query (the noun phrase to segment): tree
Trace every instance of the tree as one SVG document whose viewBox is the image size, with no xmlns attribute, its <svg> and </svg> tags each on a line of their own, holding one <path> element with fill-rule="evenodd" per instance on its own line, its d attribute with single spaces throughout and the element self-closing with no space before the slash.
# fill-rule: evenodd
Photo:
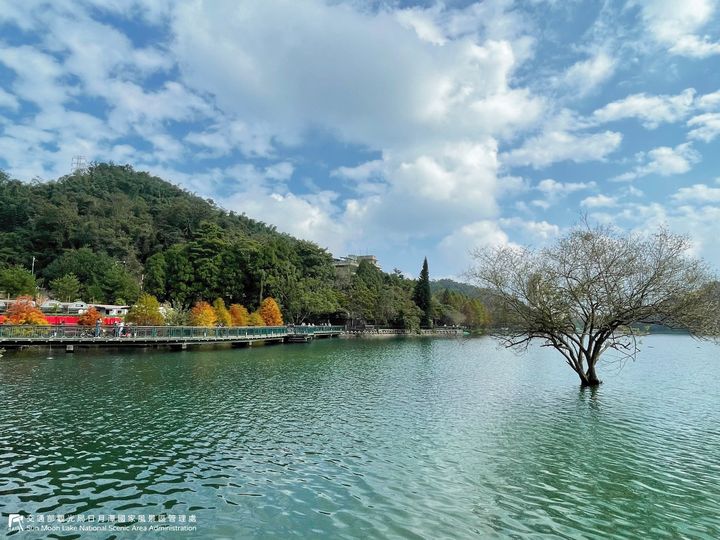
<svg viewBox="0 0 720 540">
<path fill-rule="evenodd" d="M 421 320 L 422 325 L 427 327 L 431 326 L 432 318 L 432 299 L 430 285 L 428 265 L 427 258 L 425 258 L 423 264 L 421 272 L 414 290 L 413 299 L 418 307 L 424 312 Z"/>
<path fill-rule="evenodd" d="M 189 311 L 182 308 L 183 307 L 169 306 L 166 304 L 164 305 L 165 317 L 165 323 L 171 326 L 184 326 L 189 324 L 190 315 Z"/>
<path fill-rule="evenodd" d="M 249 326 L 249 318 L 250 316 L 247 309 L 243 306 L 239 304 L 232 304 L 229 310 L 231 318 L 231 322 L 232 326 Z"/>
<path fill-rule="evenodd" d="M 148 258 L 145 264 L 144 289 L 149 293 L 164 300 L 166 292 L 166 286 L 167 264 L 162 253 L 157 253 Z"/>
<path fill-rule="evenodd" d="M 49 324 L 42 312 L 38 309 L 30 296 L 19 296 L 16 300 L 8 309 L 5 324 L 22 325 L 47 325 Z"/>
<path fill-rule="evenodd" d="M 403 328 L 415 332 L 419 332 L 420 330 L 423 313 L 422 311 L 411 299 L 407 298 L 404 302 L 399 311 L 398 315 Z"/>
<path fill-rule="evenodd" d="M 262 302 L 259 309 L 259 312 L 266 326 L 278 326 L 283 325 L 283 320 L 280 308 L 274 298 L 270 297 L 266 297 Z"/>
<path fill-rule="evenodd" d="M 614 232 L 611 228 L 585 226 L 573 229 L 550 246 L 538 251 L 505 247 L 475 252 L 476 267 L 468 273 L 478 284 L 487 287 L 508 314 L 507 327 L 494 331 L 507 347 L 525 349 L 534 340 L 559 350 L 567 363 L 579 376 L 582 386 L 595 386 L 601 383 L 596 372 L 596 365 L 605 351 L 614 350 L 624 359 L 635 357 L 638 351 L 638 325 L 657 324 L 686 331 L 699 338 L 718 335 L 720 299 L 713 292 L 713 277 L 703 262 L 689 256 L 690 239 L 661 230 L 647 236 Z"/>
<path fill-rule="evenodd" d="M 202 326 L 209 327 L 214 326 L 217 322 L 217 317 L 215 311 L 211 305 L 204 301 L 198 301 L 191 310 L 190 315 L 190 324 L 194 326 Z"/>
<path fill-rule="evenodd" d="M 105 269 L 101 277 L 100 285 L 103 292 L 102 297 L 107 301 L 113 303 L 122 304 L 135 302 L 140 293 L 140 289 L 138 281 L 129 273 L 119 260 Z"/>
<path fill-rule="evenodd" d="M 51 281 L 50 287 L 56 298 L 64 302 L 70 302 L 79 298 L 82 285 L 77 277 L 74 273 L 70 273 Z"/>
<path fill-rule="evenodd" d="M 156 297 L 145 293 L 140 295 L 139 299 L 132 307 L 126 316 L 126 321 L 132 323 L 143 326 L 154 326 L 163 325 L 165 321 L 160 309 L 160 304 Z"/>
<path fill-rule="evenodd" d="M 193 241 L 189 243 L 187 252 L 189 260 L 193 268 L 193 292 L 196 298 L 210 298 L 218 293 L 218 287 L 222 271 L 222 254 L 227 245 L 225 241 L 222 229 L 216 224 L 203 220 L 194 236 Z"/>
<path fill-rule="evenodd" d="M 489 316 L 485 307 L 479 299 L 468 299 L 464 304 L 462 308 L 462 312 L 465 318 L 465 323 L 468 327 L 477 329 L 485 327 L 489 324 Z"/>
<path fill-rule="evenodd" d="M 97 321 L 102 319 L 102 316 L 94 306 L 90 306 L 79 318 L 77 324 L 83 326 L 92 326 L 96 325 Z"/>
<path fill-rule="evenodd" d="M 171 301 L 174 306 L 178 306 L 184 310 L 192 306 L 193 268 L 188 258 L 187 251 L 187 246 L 184 244 L 175 244 L 166 251 L 164 257 L 166 264 L 167 275 L 173 277 L 166 282 L 166 299 Z"/>
<path fill-rule="evenodd" d="M 266 326 L 265 322 L 261 314 L 257 311 L 254 311 L 250 316 L 248 322 L 248 326 Z"/>
<path fill-rule="evenodd" d="M 27 295 L 34 296 L 36 291 L 36 281 L 34 275 L 28 270 L 19 266 L 15 266 L 7 268 L 0 269 L 0 291 L 4 291 L 8 295 L 13 297 L 23 295 Z"/>
<path fill-rule="evenodd" d="M 230 313 L 226 307 L 224 302 L 221 298 L 217 298 L 213 303 L 213 308 L 215 312 L 216 318 L 218 323 L 223 326 L 228 327 L 232 325 L 232 319 Z"/>
</svg>

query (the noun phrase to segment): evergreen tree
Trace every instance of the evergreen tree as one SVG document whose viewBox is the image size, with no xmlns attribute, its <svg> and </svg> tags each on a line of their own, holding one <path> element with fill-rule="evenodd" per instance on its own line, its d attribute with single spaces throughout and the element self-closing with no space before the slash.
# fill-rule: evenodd
<svg viewBox="0 0 720 540">
<path fill-rule="evenodd" d="M 163 253 L 157 253 L 148 258 L 145 264 L 144 289 L 150 294 L 165 300 L 166 288 L 167 264 Z"/>
<path fill-rule="evenodd" d="M 27 295 L 34 296 L 36 292 L 36 282 L 35 278 L 31 272 L 19 266 L 15 266 L 10 268 L 0 269 L 0 290 L 11 296 Z"/>
<path fill-rule="evenodd" d="M 414 290 L 413 299 L 418 307 L 422 310 L 423 314 L 421 321 L 422 326 L 428 327 L 431 326 L 432 316 L 432 299 L 430 287 L 429 272 L 427 258 L 425 258 L 423 264 L 422 269 Z"/>
<path fill-rule="evenodd" d="M 79 299 L 82 286 L 76 275 L 74 273 L 70 273 L 51 281 L 50 286 L 53 293 L 55 294 L 56 298 L 64 302 L 70 302 Z"/>
</svg>

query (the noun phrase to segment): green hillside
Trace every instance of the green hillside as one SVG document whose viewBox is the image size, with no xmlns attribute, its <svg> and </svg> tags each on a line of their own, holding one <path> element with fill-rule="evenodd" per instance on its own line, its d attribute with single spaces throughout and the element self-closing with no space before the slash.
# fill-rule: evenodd
<svg viewBox="0 0 720 540">
<path fill-rule="evenodd" d="M 296 322 L 332 320 L 409 327 L 417 327 L 424 314 L 412 300 L 415 282 L 396 274 L 385 274 L 370 263 L 362 263 L 355 275 L 337 277 L 329 253 L 315 244 L 279 232 L 272 226 L 220 208 L 212 201 L 201 198 L 163 180 L 125 165 L 95 164 L 87 171 L 63 177 L 56 181 L 25 183 L 0 173 L 0 289 L 9 295 L 34 294 L 39 286 L 57 298 L 109 303 L 134 303 L 142 290 L 183 311 L 200 300 L 223 299 L 226 304 L 239 303 L 253 310 L 265 296 L 276 297 L 287 320 Z M 29 272 L 34 260 L 34 275 Z"/>
</svg>

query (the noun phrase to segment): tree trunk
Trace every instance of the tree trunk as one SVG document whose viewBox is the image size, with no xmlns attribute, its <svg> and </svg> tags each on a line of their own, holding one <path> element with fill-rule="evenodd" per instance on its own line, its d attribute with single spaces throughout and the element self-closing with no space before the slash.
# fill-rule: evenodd
<svg viewBox="0 0 720 540">
<path fill-rule="evenodd" d="M 600 385 L 602 381 L 598 379 L 595 369 L 596 360 L 588 359 L 588 368 L 586 372 L 581 375 L 581 387 L 596 387 Z"/>
</svg>

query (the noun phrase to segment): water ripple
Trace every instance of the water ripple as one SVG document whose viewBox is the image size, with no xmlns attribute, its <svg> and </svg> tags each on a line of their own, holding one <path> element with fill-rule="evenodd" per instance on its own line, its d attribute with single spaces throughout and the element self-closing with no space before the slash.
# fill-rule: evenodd
<svg viewBox="0 0 720 540">
<path fill-rule="evenodd" d="M 59 514 L 197 515 L 197 531 L 182 534 L 190 538 L 296 537 L 369 538 L 720 538 L 720 396 L 717 392 L 716 349 L 678 337 L 648 337 L 655 347 L 618 373 L 607 369 L 605 385 L 596 391 L 580 391 L 570 373 L 548 350 L 535 350 L 521 359 L 484 340 L 410 340 L 318 342 L 310 345 L 175 353 L 81 354 L 50 359 L 34 354 L 8 355 L 0 361 L 0 512 Z M 128 529 L 121 538 L 142 537 Z"/>
</svg>

